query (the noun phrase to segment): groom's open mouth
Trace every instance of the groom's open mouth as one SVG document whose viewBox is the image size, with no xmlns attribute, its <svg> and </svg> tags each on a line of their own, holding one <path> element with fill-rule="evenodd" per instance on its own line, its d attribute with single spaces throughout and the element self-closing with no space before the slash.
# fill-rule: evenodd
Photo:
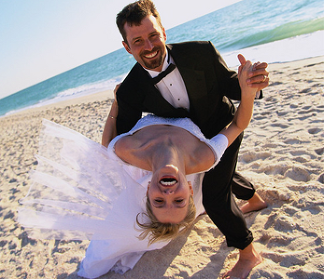
<svg viewBox="0 0 324 279">
<path fill-rule="evenodd" d="M 158 53 L 158 51 L 154 51 L 154 52 L 149 53 L 145 55 L 142 55 L 147 59 L 152 59 L 156 57 Z"/>
<path fill-rule="evenodd" d="M 160 180 L 160 184 L 166 187 L 169 187 L 174 185 L 178 182 L 175 178 L 171 177 L 165 177 Z"/>
</svg>

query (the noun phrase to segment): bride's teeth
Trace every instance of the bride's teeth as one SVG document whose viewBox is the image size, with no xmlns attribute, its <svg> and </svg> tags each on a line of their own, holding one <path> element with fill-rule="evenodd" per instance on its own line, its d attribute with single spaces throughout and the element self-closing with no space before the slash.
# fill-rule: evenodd
<svg viewBox="0 0 324 279">
<path fill-rule="evenodd" d="M 161 180 L 160 183 L 165 186 L 170 186 L 176 184 L 177 181 L 175 180 L 171 180 L 167 181 L 165 180 Z"/>
</svg>

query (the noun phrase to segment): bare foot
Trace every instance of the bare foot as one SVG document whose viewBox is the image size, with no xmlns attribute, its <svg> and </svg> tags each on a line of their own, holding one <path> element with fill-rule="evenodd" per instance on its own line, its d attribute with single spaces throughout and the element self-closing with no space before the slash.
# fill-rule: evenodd
<svg viewBox="0 0 324 279">
<path fill-rule="evenodd" d="M 246 204 L 245 204 L 240 208 L 243 214 L 246 213 L 254 211 L 257 211 L 263 209 L 267 207 L 267 203 L 255 192 L 255 193 L 252 198 L 248 200 Z"/>
<path fill-rule="evenodd" d="M 253 244 L 248 245 L 244 250 L 240 250 L 239 260 L 238 261 L 233 268 L 229 271 L 222 277 L 223 279 L 238 278 L 242 279 L 247 278 L 247 277 L 253 268 L 262 262 L 262 258 L 258 252 L 254 248 Z"/>
</svg>

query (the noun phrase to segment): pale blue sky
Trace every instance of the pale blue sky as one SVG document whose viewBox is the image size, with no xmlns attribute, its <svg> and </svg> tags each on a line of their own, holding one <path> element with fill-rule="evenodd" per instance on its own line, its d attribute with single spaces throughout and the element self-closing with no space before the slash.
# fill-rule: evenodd
<svg viewBox="0 0 324 279">
<path fill-rule="evenodd" d="M 109 53 L 122 47 L 120 35 L 115 24 L 115 16 L 122 8 L 134 0 L 29 0 L 0 0 L 0 99 L 49 78 Z M 160 13 L 164 27 L 168 29 L 241 0 L 200 0 L 198 6 L 196 1 L 176 0 L 154 0 L 155 4 Z"/>
</svg>

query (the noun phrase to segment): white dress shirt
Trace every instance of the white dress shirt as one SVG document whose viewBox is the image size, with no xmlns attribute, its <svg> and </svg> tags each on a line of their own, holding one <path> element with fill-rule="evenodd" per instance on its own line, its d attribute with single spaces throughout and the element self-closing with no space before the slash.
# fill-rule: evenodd
<svg viewBox="0 0 324 279">
<path fill-rule="evenodd" d="M 177 67 L 174 70 L 165 77 L 158 83 L 155 86 L 157 87 L 164 99 L 168 101 L 173 107 L 178 108 L 186 108 L 189 112 L 190 106 L 189 99 L 185 85 L 183 80 Z M 169 63 L 175 64 L 171 56 L 169 56 L 168 52 L 166 58 L 163 64 L 162 71 L 164 71 L 168 67 Z M 146 69 L 152 78 L 157 76 L 160 72 L 149 70 Z"/>
</svg>

